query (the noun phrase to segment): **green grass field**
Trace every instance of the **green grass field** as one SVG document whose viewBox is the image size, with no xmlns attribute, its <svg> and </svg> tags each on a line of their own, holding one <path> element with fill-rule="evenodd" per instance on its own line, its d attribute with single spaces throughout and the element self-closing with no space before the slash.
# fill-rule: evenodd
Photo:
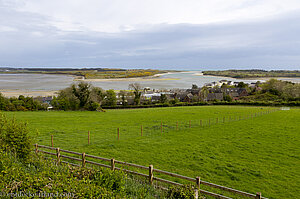
<svg viewBox="0 0 300 199">
<path fill-rule="evenodd" d="M 252 193 L 261 191 L 264 197 L 275 198 L 297 198 L 300 191 L 300 162 L 299 158 L 300 150 L 300 109 L 293 109 L 286 111 L 281 110 L 267 114 L 259 115 L 260 112 L 277 109 L 266 107 L 218 106 L 205 106 L 201 107 L 186 107 L 143 109 L 109 110 L 104 112 L 7 112 L 6 114 L 19 120 L 27 122 L 37 143 L 50 146 L 50 135 L 54 134 L 54 147 L 106 157 L 147 166 L 151 164 L 156 168 L 192 177 L 200 176 L 202 180 Z M 88 146 L 87 131 L 91 131 L 91 144 Z M 117 140 L 117 128 L 120 128 L 120 140 Z M 143 136 L 141 136 L 141 125 L 143 125 Z M 161 121 L 163 125 L 163 133 L 161 133 Z M 256 114 L 258 116 L 254 118 L 248 117 Z M 178 120 L 178 130 L 175 126 Z M 199 125 L 202 119 L 202 126 Z"/>
</svg>

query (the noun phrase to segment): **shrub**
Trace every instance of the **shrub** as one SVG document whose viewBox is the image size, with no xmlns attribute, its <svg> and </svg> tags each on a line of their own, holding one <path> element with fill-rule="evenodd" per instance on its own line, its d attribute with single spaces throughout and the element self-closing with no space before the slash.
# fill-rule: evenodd
<svg viewBox="0 0 300 199">
<path fill-rule="evenodd" d="M 168 198 L 185 199 L 190 199 L 194 198 L 195 191 L 194 190 L 195 188 L 191 185 L 185 185 L 183 186 L 176 186 L 172 187 L 168 190 L 167 197 Z"/>
<path fill-rule="evenodd" d="M 125 188 L 125 181 L 126 177 L 125 173 L 118 171 L 105 170 L 105 172 L 103 172 L 103 169 L 96 173 L 95 174 L 92 179 L 96 181 L 96 184 L 103 186 L 111 190 L 123 193 Z"/>
<path fill-rule="evenodd" d="M 31 140 L 28 134 L 30 132 L 29 131 L 26 124 L 17 122 L 15 119 L 8 119 L 4 114 L 0 114 L 0 147 L 15 154 L 16 156 L 23 159 L 27 158 L 30 152 L 31 148 Z"/>
</svg>

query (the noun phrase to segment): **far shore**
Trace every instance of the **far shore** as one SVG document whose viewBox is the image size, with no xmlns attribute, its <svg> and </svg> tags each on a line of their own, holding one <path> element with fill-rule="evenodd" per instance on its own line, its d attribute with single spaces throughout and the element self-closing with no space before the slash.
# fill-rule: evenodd
<svg viewBox="0 0 300 199">
<path fill-rule="evenodd" d="M 83 79 L 82 77 L 78 77 L 74 79 L 74 81 L 78 81 L 95 82 L 102 82 L 119 81 L 161 81 L 176 80 L 180 80 L 177 78 L 159 78 L 160 76 L 168 74 L 174 74 L 169 72 L 167 73 L 156 74 L 152 76 L 143 77 L 125 78 L 117 78 L 99 79 Z"/>
</svg>

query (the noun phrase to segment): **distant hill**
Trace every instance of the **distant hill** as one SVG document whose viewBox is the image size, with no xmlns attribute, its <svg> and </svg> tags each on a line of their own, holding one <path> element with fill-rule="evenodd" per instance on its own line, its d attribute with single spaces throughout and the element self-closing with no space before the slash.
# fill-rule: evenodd
<svg viewBox="0 0 300 199">
<path fill-rule="evenodd" d="M 224 70 L 222 71 L 203 71 L 203 74 L 206 75 L 221 76 L 237 78 L 257 78 L 262 77 L 260 78 L 267 77 L 300 77 L 300 71 L 298 70 L 291 70 L 293 71 L 287 70 L 273 70 L 269 71 L 263 70 Z"/>
</svg>

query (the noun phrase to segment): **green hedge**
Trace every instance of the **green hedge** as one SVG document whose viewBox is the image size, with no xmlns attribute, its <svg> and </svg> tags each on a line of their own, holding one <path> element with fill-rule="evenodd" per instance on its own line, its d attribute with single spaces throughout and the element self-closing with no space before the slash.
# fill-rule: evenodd
<svg viewBox="0 0 300 199">
<path fill-rule="evenodd" d="M 174 104 L 161 104 L 141 105 L 128 105 L 124 106 L 120 105 L 116 106 L 102 106 L 103 109 L 119 109 L 138 108 L 148 108 L 165 107 L 169 107 L 188 106 L 195 106 L 214 105 L 239 105 L 258 106 L 300 106 L 300 101 L 285 101 L 279 102 L 267 101 L 269 102 L 261 101 L 249 101 L 251 102 L 243 101 L 234 101 L 230 102 L 224 101 L 215 101 L 211 102 L 191 102 L 193 103 L 182 102 Z"/>
</svg>

